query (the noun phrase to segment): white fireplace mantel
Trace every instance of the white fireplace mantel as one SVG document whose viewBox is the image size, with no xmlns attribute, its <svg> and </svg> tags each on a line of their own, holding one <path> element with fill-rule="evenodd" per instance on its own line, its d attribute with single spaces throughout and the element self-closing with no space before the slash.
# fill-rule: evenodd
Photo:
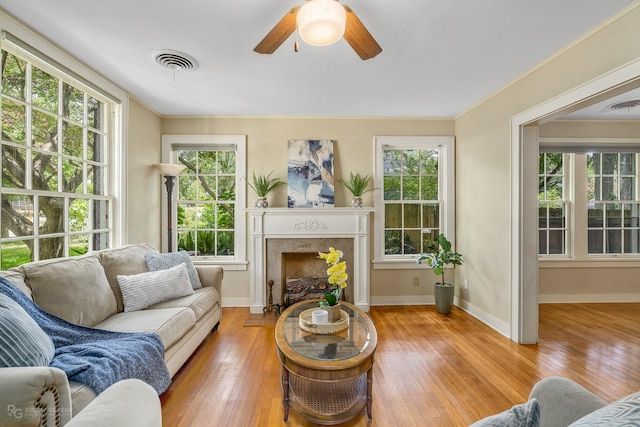
<svg viewBox="0 0 640 427">
<path fill-rule="evenodd" d="M 354 242 L 353 288 L 354 296 L 354 304 L 364 311 L 369 311 L 370 305 L 370 260 L 369 251 L 370 245 L 369 236 L 371 208 L 314 208 L 310 209 L 296 208 L 268 208 L 264 209 L 247 209 L 250 219 L 250 296 L 251 300 L 250 311 L 254 314 L 261 314 L 267 304 L 266 263 L 266 239 L 287 238 L 313 239 L 318 238 L 352 238 Z"/>
</svg>

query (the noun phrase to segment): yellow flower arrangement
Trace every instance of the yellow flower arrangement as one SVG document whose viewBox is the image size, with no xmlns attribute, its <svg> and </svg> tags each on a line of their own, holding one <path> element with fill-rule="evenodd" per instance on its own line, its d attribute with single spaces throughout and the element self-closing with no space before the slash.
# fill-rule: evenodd
<svg viewBox="0 0 640 427">
<path fill-rule="evenodd" d="M 329 266 L 327 270 L 329 277 L 328 282 L 336 287 L 333 290 L 324 294 L 325 300 L 320 302 L 320 305 L 325 306 L 333 306 L 337 304 L 343 290 L 347 285 L 348 274 L 346 272 L 346 261 L 339 261 L 343 256 L 343 252 L 340 250 L 336 250 L 331 246 L 328 253 L 318 252 L 319 258 L 324 259 Z"/>
</svg>

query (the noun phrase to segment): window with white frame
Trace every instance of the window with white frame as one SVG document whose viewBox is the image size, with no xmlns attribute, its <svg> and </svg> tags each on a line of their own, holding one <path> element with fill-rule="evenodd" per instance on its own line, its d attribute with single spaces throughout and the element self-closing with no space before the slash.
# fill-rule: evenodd
<svg viewBox="0 0 640 427">
<path fill-rule="evenodd" d="M 454 242 L 454 172 L 453 137 L 402 137 L 386 136 L 375 138 L 376 164 L 375 162 L 376 213 L 374 220 L 376 235 L 374 242 L 376 263 L 380 264 L 375 268 L 385 268 L 382 264 L 394 265 L 388 268 L 414 267 L 417 255 L 434 250 L 438 235 L 443 233 Z"/>
<path fill-rule="evenodd" d="M 539 253 L 547 255 L 566 255 L 567 251 L 568 203 L 565 197 L 565 165 L 569 156 L 562 153 L 539 153 L 539 193 L 538 197 L 539 209 Z"/>
<path fill-rule="evenodd" d="M 640 254 L 639 241 L 640 234 L 638 192 L 638 155 L 634 153 L 589 153 L 586 157 L 587 166 L 588 234 L 588 254 Z"/>
<path fill-rule="evenodd" d="M 607 140 L 610 145 L 598 144 L 599 140 L 577 140 L 573 145 L 544 138 L 541 142 L 539 181 L 539 251 L 542 260 L 559 256 L 568 259 L 601 259 L 611 257 L 637 258 L 640 253 L 640 200 L 638 196 L 638 145 L 640 141 L 623 139 Z"/>
<path fill-rule="evenodd" d="M 219 136 L 163 135 L 163 152 L 168 162 L 187 166 L 177 178 L 174 222 L 173 227 L 176 231 L 174 247 L 187 251 L 198 261 L 214 260 L 218 262 L 245 262 L 245 188 L 241 181 L 245 175 L 245 136 Z"/>
<path fill-rule="evenodd" d="M 113 237 L 113 190 L 109 173 L 115 123 L 119 118 L 115 113 L 117 101 L 110 98 L 94 86 L 89 86 L 68 69 L 7 33 L 3 33 L 1 44 L 1 90 L 0 94 L 2 130 L 0 143 L 2 152 L 1 211 L 0 259 L 2 270 L 31 261 L 77 255 L 109 247 Z"/>
</svg>

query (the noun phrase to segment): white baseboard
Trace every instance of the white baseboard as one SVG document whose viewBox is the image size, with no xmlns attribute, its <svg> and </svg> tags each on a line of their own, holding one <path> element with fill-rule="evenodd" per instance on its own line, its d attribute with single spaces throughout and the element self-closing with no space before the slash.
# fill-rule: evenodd
<svg viewBox="0 0 640 427">
<path fill-rule="evenodd" d="M 635 303 L 640 302 L 640 294 L 634 294 L 543 294 L 539 295 L 539 303 Z"/>
<path fill-rule="evenodd" d="M 465 300 L 461 300 L 456 297 L 454 301 L 457 306 L 482 322 L 504 336 L 510 339 L 510 326 L 506 323 L 505 323 L 491 315 L 471 304 Z"/>
<path fill-rule="evenodd" d="M 434 305 L 435 301 L 433 296 L 423 295 L 406 295 L 404 296 L 372 296 L 370 306 L 400 305 Z"/>
</svg>

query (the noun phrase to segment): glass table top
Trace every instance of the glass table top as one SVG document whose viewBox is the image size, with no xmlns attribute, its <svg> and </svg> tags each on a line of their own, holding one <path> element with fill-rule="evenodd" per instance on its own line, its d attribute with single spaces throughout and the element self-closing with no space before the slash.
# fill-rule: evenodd
<svg viewBox="0 0 640 427">
<path fill-rule="evenodd" d="M 316 334 L 303 330 L 299 324 L 299 316 L 303 311 L 318 307 L 318 299 L 299 303 L 292 306 L 283 313 L 284 318 L 279 319 L 282 323 L 282 335 L 286 344 L 299 355 L 312 360 L 323 361 L 336 361 L 350 359 L 364 352 L 372 346 L 375 346 L 375 331 L 369 317 L 356 307 L 348 303 L 341 303 L 341 309 L 349 315 L 349 323 L 347 328 L 332 334 Z"/>
</svg>

